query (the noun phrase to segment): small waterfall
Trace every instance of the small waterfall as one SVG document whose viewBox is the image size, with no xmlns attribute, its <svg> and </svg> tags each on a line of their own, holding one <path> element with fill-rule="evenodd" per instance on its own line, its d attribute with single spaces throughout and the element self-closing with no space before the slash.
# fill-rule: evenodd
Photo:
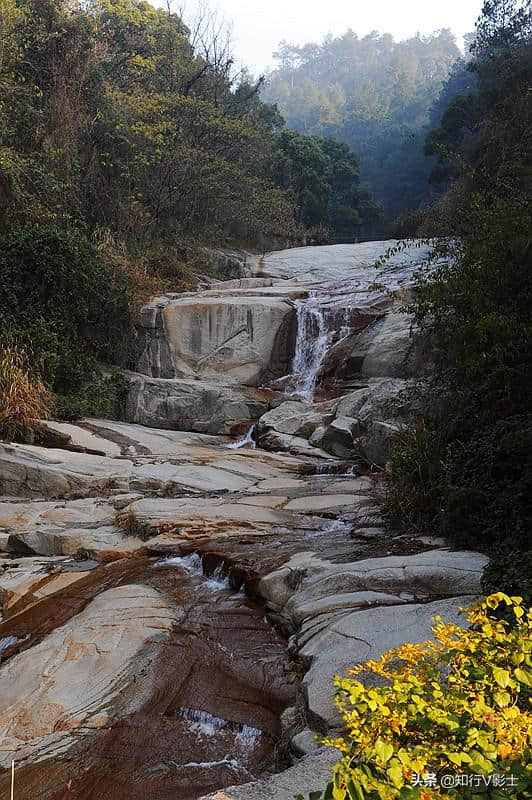
<svg viewBox="0 0 532 800">
<path fill-rule="evenodd" d="M 315 294 L 311 293 L 308 299 L 297 301 L 297 333 L 295 350 L 292 367 L 292 372 L 297 379 L 290 394 L 296 395 L 307 401 L 312 401 L 318 378 L 319 372 L 327 353 L 329 343 L 329 339 L 323 306 L 319 302 Z"/>
<path fill-rule="evenodd" d="M 178 715 L 190 725 L 188 726 L 198 733 L 208 736 L 213 736 L 217 731 L 224 730 L 233 733 L 235 737 L 235 744 L 246 749 L 253 747 L 262 735 L 262 731 L 251 726 L 238 724 L 213 715 L 207 712 L 185 707 L 178 709 Z"/>
<path fill-rule="evenodd" d="M 154 563 L 155 568 L 174 566 L 180 567 L 190 575 L 201 578 L 202 582 L 197 588 L 207 589 L 215 593 L 224 591 L 228 591 L 239 597 L 246 597 L 243 588 L 239 591 L 233 588 L 230 575 L 227 571 L 223 562 L 220 563 L 210 575 L 206 575 L 204 568 L 203 560 L 199 553 L 194 552 L 184 556 L 168 556 Z"/>
<path fill-rule="evenodd" d="M 215 591 L 231 590 L 231 584 L 229 575 L 225 574 L 224 566 L 221 562 L 213 572 L 204 582 L 204 586 Z"/>
<path fill-rule="evenodd" d="M 254 436 L 256 425 L 252 425 L 239 439 L 226 445 L 227 448 L 232 449 L 238 449 L 249 446 L 252 450 L 256 448 L 256 444 Z"/>
<path fill-rule="evenodd" d="M 203 565 L 201 556 L 198 553 L 194 552 L 184 556 L 169 556 L 159 561 L 154 564 L 155 567 L 176 566 L 180 567 L 188 573 L 199 577 L 203 577 Z"/>
<path fill-rule="evenodd" d="M 307 299 L 296 301 L 297 321 L 297 329 L 295 349 L 292 365 L 292 383 L 286 394 L 300 398 L 306 402 L 312 402 L 321 372 L 328 354 L 332 348 L 352 333 L 352 315 L 353 307 L 344 299 L 340 306 L 334 294 L 323 289 L 319 291 L 310 291 Z"/>
</svg>

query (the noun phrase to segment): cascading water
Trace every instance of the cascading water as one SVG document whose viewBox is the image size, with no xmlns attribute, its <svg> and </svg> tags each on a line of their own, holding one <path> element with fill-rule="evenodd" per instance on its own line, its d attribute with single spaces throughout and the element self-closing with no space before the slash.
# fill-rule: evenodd
<svg viewBox="0 0 532 800">
<path fill-rule="evenodd" d="M 293 380 L 287 393 L 291 396 L 298 397 L 307 402 L 312 402 L 321 373 L 328 354 L 332 348 L 352 333 L 351 326 L 351 304 L 338 305 L 338 294 L 322 287 L 319 291 L 310 291 L 307 299 L 296 301 L 297 321 L 296 341 L 291 374 Z"/>
<path fill-rule="evenodd" d="M 257 425 L 252 425 L 239 439 L 226 445 L 227 449 L 240 449 L 248 446 L 251 450 L 256 448 L 256 443 L 254 437 L 254 433 Z"/>
<path fill-rule="evenodd" d="M 292 371 L 297 380 L 291 393 L 300 397 L 305 400 L 312 401 L 320 370 L 327 353 L 329 338 L 326 323 L 324 310 L 315 293 L 311 293 L 306 300 L 297 301 L 297 331 L 295 351 L 293 360 Z"/>
</svg>

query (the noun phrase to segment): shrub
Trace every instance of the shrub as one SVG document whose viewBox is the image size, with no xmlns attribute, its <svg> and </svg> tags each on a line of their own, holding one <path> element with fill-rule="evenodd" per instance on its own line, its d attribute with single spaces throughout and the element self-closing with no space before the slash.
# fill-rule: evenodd
<svg viewBox="0 0 532 800">
<path fill-rule="evenodd" d="M 526 550 L 529 542 L 532 513 L 532 422 L 523 416 L 517 416 L 499 421 L 480 430 L 463 445 L 456 441 L 449 449 L 449 456 L 444 472 L 441 532 L 460 545 L 479 547 L 490 552 L 497 551 L 503 541 L 506 548 Z"/>
<path fill-rule="evenodd" d="M 86 384 L 81 391 L 75 394 L 57 395 L 55 405 L 55 414 L 59 419 L 73 421 L 86 417 L 95 417 L 111 419 L 120 419 L 124 417 L 126 401 L 129 390 L 129 381 L 122 373 L 116 371 L 109 375 L 95 374 L 91 381 Z"/>
<path fill-rule="evenodd" d="M 532 551 L 526 552 L 514 551 L 504 554 L 496 554 L 485 569 L 482 578 L 482 588 L 485 593 L 490 594 L 497 591 L 502 591 L 507 594 L 523 596 L 523 605 L 530 607 L 532 603 Z"/>
<path fill-rule="evenodd" d="M 333 777 L 324 795 L 332 800 L 426 800 L 447 797 L 468 800 L 503 800 L 532 798 L 532 715 L 530 708 L 532 681 L 532 612 L 525 614 L 520 598 L 498 593 L 488 597 L 466 614 L 472 628 L 465 630 L 454 624 L 444 623 L 438 616 L 433 631 L 435 641 L 415 645 L 409 644 L 387 652 L 377 661 L 369 661 L 350 671 L 353 676 L 365 674 L 365 683 L 353 677 L 337 677 L 335 701 L 341 713 L 346 731 L 343 737 L 326 739 L 325 743 L 340 750 L 344 755 L 333 771 Z M 440 784 L 442 777 L 453 773 L 481 776 L 482 788 L 465 785 L 444 789 Z M 503 602 L 513 613 L 514 625 L 496 617 L 498 608 Z M 369 677 L 376 685 L 366 685 Z M 498 781 L 487 777 L 498 775 Z"/>
<path fill-rule="evenodd" d="M 52 396 L 39 377 L 33 376 L 30 371 L 27 354 L 22 348 L 8 347 L 0 350 L 0 437 L 11 440 L 24 431 L 31 420 L 48 416 L 53 404 Z"/>
<path fill-rule="evenodd" d="M 42 364 L 43 378 L 53 389 L 61 393 L 72 391 L 83 384 L 95 367 L 96 359 L 112 362 L 129 340 L 131 327 L 129 293 L 123 280 L 117 278 L 85 237 L 78 233 L 67 233 L 51 226 L 28 226 L 14 229 L 0 237 L 0 281 L 3 289 L 0 301 L 0 312 L 4 323 L 1 336 L 3 345 L 19 341 L 29 346 L 36 359 Z"/>
<path fill-rule="evenodd" d="M 437 523 L 438 511 L 441 505 L 444 459 L 447 445 L 445 431 L 422 419 L 418 422 L 398 431 L 393 442 L 390 458 L 390 472 L 384 485 L 385 489 L 381 498 L 382 512 L 391 525 L 398 529 L 410 532 L 422 532 L 431 531 Z"/>
</svg>

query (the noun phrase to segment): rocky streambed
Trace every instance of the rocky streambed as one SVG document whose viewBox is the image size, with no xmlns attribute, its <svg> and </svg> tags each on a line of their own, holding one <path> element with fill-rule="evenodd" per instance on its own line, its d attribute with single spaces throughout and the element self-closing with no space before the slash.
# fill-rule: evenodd
<svg viewBox="0 0 532 800">
<path fill-rule="evenodd" d="M 399 643 L 427 639 L 434 613 L 454 620 L 479 590 L 484 555 L 451 551 L 443 541 L 386 533 L 373 500 L 374 483 L 354 467 L 361 448 L 377 463 L 385 462 L 391 437 L 411 408 L 401 393 L 411 378 L 428 368 L 426 353 L 409 337 L 410 321 L 400 310 L 423 252 L 419 248 L 396 257 L 378 272 L 372 266 L 389 242 L 287 250 L 242 262 L 239 277 L 189 294 L 158 297 L 142 311 L 138 372 L 133 374 L 127 421 L 85 420 L 77 425 L 40 422 L 34 444 L 0 445 L 0 789 L 8 797 L 11 759 L 16 761 L 16 797 L 20 800 L 112 798 L 292 798 L 294 793 L 323 788 L 336 755 L 317 746 L 314 737 L 340 725 L 332 701 L 332 676 Z"/>
</svg>

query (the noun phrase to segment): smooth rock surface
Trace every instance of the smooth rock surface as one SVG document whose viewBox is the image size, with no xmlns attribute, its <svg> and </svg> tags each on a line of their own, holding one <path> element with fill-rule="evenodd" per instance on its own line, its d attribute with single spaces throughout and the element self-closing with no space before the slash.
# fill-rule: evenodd
<svg viewBox="0 0 532 800">
<path fill-rule="evenodd" d="M 166 637 L 176 620 L 175 613 L 156 591 L 145 586 L 130 585 L 108 590 L 90 603 L 85 610 L 30 649 L 11 658 L 0 670 L 0 766 L 7 769 L 13 757 L 19 764 L 29 758 L 34 763 L 43 758 L 56 756 L 72 746 L 81 728 L 108 726 L 116 713 L 131 713 L 138 705 L 140 699 L 130 692 L 131 685 L 154 656 L 156 644 Z"/>
</svg>

